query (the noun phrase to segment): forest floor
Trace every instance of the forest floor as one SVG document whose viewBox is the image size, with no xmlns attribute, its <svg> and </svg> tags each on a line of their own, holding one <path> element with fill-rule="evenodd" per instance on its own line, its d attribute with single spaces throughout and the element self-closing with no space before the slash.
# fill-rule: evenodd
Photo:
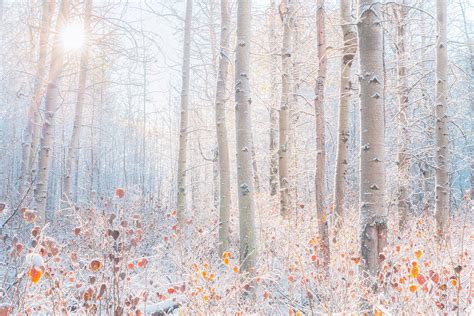
<svg viewBox="0 0 474 316">
<path fill-rule="evenodd" d="M 123 198 L 111 197 L 87 206 L 65 208 L 55 214 L 56 220 L 42 228 L 34 225 L 35 216 L 28 210 L 21 211 L 1 230 L 0 265 L 0 315 L 8 315 L 7 310 L 20 314 L 56 314 L 149 315 L 173 310 L 181 314 L 240 315 L 250 314 L 285 315 L 357 313 L 364 302 L 380 315 L 417 314 L 454 314 L 467 315 L 474 312 L 472 305 L 474 280 L 473 271 L 474 230 L 471 200 L 466 200 L 452 218 L 449 237 L 441 241 L 436 240 L 435 221 L 427 212 L 413 217 L 404 232 L 399 232 L 396 223 L 389 223 L 389 244 L 383 254 L 383 264 L 379 277 L 372 279 L 362 277 L 358 245 L 358 215 L 354 209 L 347 209 L 341 230 L 331 233 L 331 257 L 328 274 L 321 264 L 317 227 L 311 211 L 300 205 L 288 221 L 281 219 L 275 209 L 259 209 L 257 214 L 258 250 L 258 267 L 253 276 L 241 274 L 238 257 L 238 231 L 237 210 L 232 210 L 231 249 L 220 258 L 217 254 L 217 211 L 195 212 L 181 229 L 177 227 L 175 210 L 162 210 L 152 198 L 143 199 L 125 194 Z M 7 204 L 0 217 L 2 224 L 12 211 Z M 371 282 L 377 287 L 375 292 L 367 285 Z"/>
</svg>

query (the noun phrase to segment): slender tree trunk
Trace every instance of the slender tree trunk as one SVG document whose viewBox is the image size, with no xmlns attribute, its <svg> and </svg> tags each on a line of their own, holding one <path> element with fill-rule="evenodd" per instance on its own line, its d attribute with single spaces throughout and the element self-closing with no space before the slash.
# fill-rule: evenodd
<svg viewBox="0 0 474 316">
<path fill-rule="evenodd" d="M 396 54 L 397 58 L 398 86 L 398 142 L 398 202 L 399 224 L 400 230 L 406 226 L 408 212 L 409 186 L 409 161 L 408 148 L 409 136 L 407 123 L 409 92 L 407 80 L 407 70 L 405 64 L 406 60 L 405 37 L 406 9 L 404 0 L 402 0 L 402 6 L 398 7 L 395 12 L 398 17 L 397 34 L 397 41 Z"/>
<path fill-rule="evenodd" d="M 277 195 L 279 186 L 278 171 L 278 121 L 277 98 L 276 90 L 277 88 L 277 70 L 278 66 L 277 49 L 276 36 L 275 32 L 276 24 L 276 15 L 275 0 L 271 0 L 269 34 L 269 47 L 271 63 L 271 85 L 270 98 L 271 102 L 270 107 L 270 175 L 269 179 L 270 185 L 270 192 L 271 196 Z"/>
<path fill-rule="evenodd" d="M 336 224 L 343 218 L 344 203 L 346 191 L 346 187 L 348 167 L 348 157 L 350 130 L 349 121 L 349 107 L 352 94 L 352 85 L 350 77 L 351 73 L 351 68 L 357 49 L 357 35 L 353 23 L 351 13 L 351 0 L 341 0 L 340 5 L 341 28 L 343 33 L 343 55 L 341 61 L 340 94 L 338 121 L 338 129 L 337 148 L 336 165 L 334 185 L 334 210 Z"/>
<path fill-rule="evenodd" d="M 318 224 L 318 229 L 321 240 L 321 244 L 323 263 L 323 267 L 327 268 L 329 264 L 329 242 L 328 229 L 327 212 L 325 202 L 325 157 L 326 159 L 324 124 L 325 120 L 324 111 L 324 92 L 327 67 L 325 23 L 324 0 L 318 0 L 316 17 L 317 27 L 317 35 L 318 67 L 318 71 L 315 90 L 316 97 L 314 102 L 315 106 L 316 140 L 316 173 L 315 177 L 316 209 Z"/>
<path fill-rule="evenodd" d="M 192 11 L 192 0 L 187 0 L 186 5 L 185 28 L 183 54 L 182 77 L 181 102 L 181 110 L 180 131 L 179 142 L 178 165 L 177 188 L 178 186 L 177 203 L 178 206 L 177 211 L 177 215 L 178 221 L 182 224 L 185 218 L 186 198 L 186 157 L 188 137 L 188 114 L 189 92 L 190 68 L 190 57 L 191 35 Z"/>
<path fill-rule="evenodd" d="M 301 6 L 295 2 L 292 9 L 293 13 L 291 24 L 292 31 L 291 32 L 292 47 L 291 62 L 291 96 L 290 101 L 291 105 L 289 109 L 289 128 L 288 147 L 290 182 L 291 186 L 289 188 L 289 199 L 294 204 L 298 199 L 298 160 L 300 152 L 298 146 L 298 134 L 297 126 L 300 114 L 299 102 L 300 98 L 299 94 L 300 86 L 300 72 L 301 60 L 299 52 L 300 43 L 299 20 L 299 13 Z"/>
<path fill-rule="evenodd" d="M 360 228 L 361 251 L 363 270 L 374 278 L 380 269 L 380 255 L 387 243 L 387 213 L 384 202 L 385 186 L 384 145 L 383 70 L 383 51 L 381 18 L 381 6 L 379 2 L 374 0 L 361 0 L 359 10 L 360 21 L 358 27 L 360 58 L 360 105 L 361 111 L 360 160 Z"/>
<path fill-rule="evenodd" d="M 251 38 L 251 0 L 242 0 L 238 2 L 237 21 L 237 41 L 236 52 L 235 73 L 236 129 L 236 142 L 238 185 L 239 215 L 240 237 L 240 262 L 242 272 L 254 272 L 257 256 L 256 252 L 255 215 L 254 184 L 252 162 L 252 148 L 251 137 L 252 133 L 251 118 L 251 102 L 249 76 L 250 66 L 250 54 L 249 49 Z"/>
<path fill-rule="evenodd" d="M 257 161 L 255 144 L 254 143 L 253 139 L 253 135 L 251 135 L 252 155 L 252 165 L 254 177 L 254 185 L 255 191 L 256 193 L 260 193 L 260 181 L 259 177 Z"/>
<path fill-rule="evenodd" d="M 68 18 L 69 8 L 69 4 L 68 0 L 62 0 L 56 24 L 56 32 L 51 57 L 51 63 L 49 71 L 48 84 L 46 93 L 45 116 L 44 122 L 42 128 L 42 137 L 40 143 L 40 148 L 37 173 L 37 180 L 34 192 L 35 206 L 38 213 L 38 221 L 39 225 L 44 225 L 46 218 L 46 212 L 48 192 L 48 186 L 49 174 L 53 150 L 54 136 L 54 116 L 58 106 L 60 74 L 62 70 L 64 58 L 64 52 L 61 43 L 61 32 Z"/>
<path fill-rule="evenodd" d="M 449 153 L 448 142 L 448 127 L 447 104 L 447 95 L 448 91 L 447 80 L 447 8 L 447 0 L 436 0 L 437 31 L 436 52 L 436 85 L 435 89 L 436 99 L 435 119 L 436 139 L 436 159 L 437 165 L 435 174 L 436 202 L 435 214 L 438 233 L 442 235 L 446 230 L 449 218 L 449 201 L 450 191 L 448 171 L 448 157 Z"/>
<path fill-rule="evenodd" d="M 67 154 L 65 176 L 63 182 L 63 199 L 66 201 L 72 199 L 72 185 L 74 165 L 77 159 L 77 155 L 79 150 L 79 143 L 81 135 L 82 121 L 82 116 L 84 103 L 89 55 L 89 39 L 87 38 L 86 39 L 81 56 L 79 78 L 74 122 L 72 134 L 68 148 L 68 152 Z M 90 34 L 90 20 L 92 9 L 92 0 L 87 0 L 85 6 L 84 31 L 87 37 Z"/>
<path fill-rule="evenodd" d="M 270 105 L 270 195 L 273 196 L 277 195 L 279 188 L 278 165 L 278 117 L 279 117 L 277 108 L 278 96 L 276 92 L 278 88 L 277 75 L 278 66 L 277 49 L 277 37 L 275 33 L 276 25 L 276 13 L 275 0 L 271 0 L 270 11 L 269 40 L 269 47 L 271 63 L 271 70 Z"/>
<path fill-rule="evenodd" d="M 471 91 L 474 91 L 474 39 L 471 38 L 468 26 L 468 22 L 466 19 L 466 10 L 460 1 L 460 7 L 463 18 L 463 22 L 465 34 L 469 49 L 470 57 L 470 64 L 471 68 L 470 79 L 470 83 Z M 470 152 L 471 156 L 470 163 L 471 168 L 470 175 L 470 199 L 474 201 L 474 150 L 471 146 L 471 150 Z M 471 93 L 471 115 L 470 117 L 472 122 L 472 115 L 474 112 L 474 97 Z M 474 125 L 471 123 L 471 135 L 474 135 Z"/>
<path fill-rule="evenodd" d="M 289 150 L 289 109 L 290 105 L 289 94 L 291 82 L 290 75 L 291 53 L 291 32 L 292 6 L 293 8 L 292 0 L 282 0 L 280 7 L 280 14 L 283 25 L 283 32 L 281 56 L 282 60 L 282 74 L 281 97 L 281 102 L 279 116 L 279 165 L 280 203 L 280 211 L 282 216 L 288 217 L 291 209 L 290 204 L 291 206 L 289 190 L 290 185 L 289 164 L 290 155 Z"/>
<path fill-rule="evenodd" d="M 220 220 L 219 235 L 219 255 L 229 249 L 229 229 L 230 207 L 230 174 L 229 153 L 227 132 L 225 107 L 226 97 L 226 84 L 228 75 L 229 55 L 230 19 L 229 13 L 228 0 L 221 0 L 221 21 L 220 50 L 219 65 L 216 92 L 216 123 L 218 150 L 219 176 L 219 216 Z"/>
<path fill-rule="evenodd" d="M 52 16 L 54 12 L 55 1 L 47 0 L 43 0 L 41 29 L 40 32 L 38 65 L 34 88 L 33 97 L 28 109 L 28 119 L 26 127 L 24 131 L 23 140 L 22 156 L 20 192 L 24 192 L 27 186 L 31 185 L 34 161 L 37 151 L 40 138 L 41 122 L 39 111 L 40 106 L 45 90 L 46 64 L 47 52 Z"/>
</svg>

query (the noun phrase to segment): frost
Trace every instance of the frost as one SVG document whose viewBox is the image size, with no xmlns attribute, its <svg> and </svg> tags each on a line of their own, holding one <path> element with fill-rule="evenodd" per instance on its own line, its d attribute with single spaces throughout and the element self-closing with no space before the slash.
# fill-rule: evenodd
<svg viewBox="0 0 474 316">
<path fill-rule="evenodd" d="M 44 265 L 44 261 L 41 255 L 37 254 L 29 254 L 26 258 L 26 262 L 28 266 L 39 267 L 43 266 Z"/>
</svg>

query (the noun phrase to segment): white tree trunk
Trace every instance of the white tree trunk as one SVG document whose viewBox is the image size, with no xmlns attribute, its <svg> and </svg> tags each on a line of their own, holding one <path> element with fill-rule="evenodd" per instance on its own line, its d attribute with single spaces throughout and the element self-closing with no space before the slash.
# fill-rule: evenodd
<svg viewBox="0 0 474 316">
<path fill-rule="evenodd" d="M 447 106 L 447 95 L 448 91 L 447 72 L 448 63 L 447 56 L 447 0 L 436 0 L 437 31 L 436 52 L 436 88 L 435 86 L 436 102 L 435 117 L 436 121 L 435 125 L 436 145 L 436 161 L 437 163 L 435 175 L 436 197 L 436 202 L 435 215 L 439 234 L 444 234 L 448 224 L 449 216 L 449 207 L 450 189 L 448 171 L 448 157 L 449 153 L 448 142 L 448 127 Z"/>
<path fill-rule="evenodd" d="M 324 92 L 327 69 L 326 42 L 325 33 L 325 23 L 324 0 L 317 0 L 317 14 L 316 12 L 317 36 L 318 66 L 318 70 L 315 91 L 316 96 L 314 102 L 315 106 L 316 140 L 316 172 L 315 179 L 316 209 L 319 235 L 321 239 L 321 250 L 323 268 L 327 269 L 329 262 L 329 242 L 328 229 L 327 212 L 325 202 L 325 182 L 326 178 L 325 167 L 325 157 L 326 159 L 324 125 L 325 121 L 324 112 Z"/>
<path fill-rule="evenodd" d="M 398 84 L 397 94 L 398 96 L 398 179 L 398 202 L 399 224 L 400 229 L 403 229 L 406 225 L 408 210 L 409 186 L 409 159 L 408 150 L 409 136 L 407 123 L 408 107 L 408 94 L 409 92 L 407 80 L 407 70 L 405 64 L 406 60 L 405 37 L 406 11 L 404 0 L 402 0 L 402 6 L 398 7 L 396 13 L 398 18 L 397 33 L 397 45 L 396 50 L 397 62 Z"/>
<path fill-rule="evenodd" d="M 384 114 L 383 89 L 384 85 L 383 78 L 383 42 L 381 22 L 381 6 L 379 2 L 374 0 L 361 0 L 359 10 L 360 19 L 358 26 L 360 57 L 360 86 L 361 130 L 360 171 L 360 232 L 362 264 L 364 271 L 375 277 L 379 269 L 379 255 L 386 245 L 387 221 L 387 213 L 384 202 L 385 184 L 384 151 Z"/>
<path fill-rule="evenodd" d="M 87 37 L 81 56 L 79 79 L 74 122 L 72 134 L 68 148 L 68 151 L 66 161 L 65 175 L 63 181 L 63 199 L 67 201 L 72 199 L 72 184 L 74 165 L 77 159 L 77 155 L 79 150 L 79 142 L 81 134 L 82 122 L 82 117 L 84 102 L 89 54 L 89 41 Z M 90 20 L 92 9 L 92 0 L 87 0 L 85 6 L 84 31 L 88 37 L 90 33 Z"/>
<path fill-rule="evenodd" d="M 52 16 L 54 12 L 55 5 L 55 1 L 49 0 L 44 0 L 42 8 L 42 18 L 39 45 L 39 52 L 38 65 L 34 88 L 33 97 L 28 109 L 28 119 L 26 127 L 24 131 L 23 139 L 22 158 L 20 192 L 24 192 L 31 184 L 33 170 L 40 138 L 41 124 L 41 120 L 39 112 L 40 105 L 45 91 L 46 63 Z"/>
<path fill-rule="evenodd" d="M 220 46 L 219 67 L 218 72 L 216 92 L 216 123 L 218 150 L 219 174 L 219 219 L 220 223 L 219 230 L 219 255 L 229 249 L 229 239 L 230 197 L 230 176 L 229 153 L 227 132 L 225 107 L 226 97 L 226 84 L 228 75 L 229 55 L 230 19 L 229 13 L 228 0 L 221 0 L 221 23 Z"/>
<path fill-rule="evenodd" d="M 62 0 L 56 24 L 56 32 L 51 57 L 51 63 L 49 72 L 48 83 L 46 94 L 45 114 L 44 122 L 42 128 L 42 135 L 40 143 L 40 148 L 37 172 L 37 180 L 34 192 L 35 207 L 38 212 L 38 221 L 39 225 L 44 225 L 46 218 L 46 212 L 48 192 L 48 184 L 51 161 L 53 151 L 54 135 L 54 117 L 58 104 L 60 74 L 62 70 L 64 58 L 64 53 L 61 41 L 61 32 L 68 18 L 69 8 L 69 4 L 68 0 Z"/>
<path fill-rule="evenodd" d="M 236 52 L 235 73 L 236 129 L 236 142 L 238 185 L 239 215 L 240 237 L 240 260 L 242 272 L 254 272 L 257 257 L 256 250 L 255 219 L 255 208 L 252 160 L 252 144 L 251 139 L 252 131 L 250 110 L 251 112 L 251 102 L 249 76 L 249 71 L 250 53 L 249 48 L 251 40 L 251 0 L 242 0 L 238 2 L 237 21 L 237 39 Z"/>
<path fill-rule="evenodd" d="M 187 0 L 186 4 L 185 27 L 183 53 L 182 76 L 181 103 L 180 133 L 179 140 L 178 167 L 177 186 L 178 190 L 177 195 L 177 215 L 178 221 L 182 224 L 185 218 L 186 198 L 186 163 L 188 135 L 188 114 L 189 92 L 190 68 L 190 57 L 191 35 L 192 11 L 192 0 Z"/>
<path fill-rule="evenodd" d="M 282 216 L 288 217 L 291 209 L 290 195 L 289 189 L 290 185 L 289 164 L 290 155 L 289 148 L 289 121 L 290 105 L 289 94 L 291 82 L 290 74 L 291 54 L 291 29 L 292 9 L 293 7 L 292 0 L 282 0 L 280 7 L 280 14 L 283 25 L 283 33 L 281 54 L 282 70 L 281 101 L 279 115 L 279 164 L 278 169 L 279 173 L 280 195 L 280 211 Z"/>
<path fill-rule="evenodd" d="M 270 195 L 273 196 L 277 195 L 279 186 L 278 171 L 278 122 L 277 95 L 276 91 L 278 86 L 277 79 L 278 60 L 277 55 L 277 47 L 275 30 L 276 26 L 276 13 L 275 0 L 271 0 L 270 14 L 269 33 L 269 48 L 271 63 L 271 78 L 270 97 L 271 103 L 269 107 L 270 115 L 270 174 L 269 178 L 270 190 Z"/>
<path fill-rule="evenodd" d="M 352 84 L 350 78 L 351 72 L 351 68 L 357 49 L 357 35 L 353 23 L 351 13 L 351 0 L 341 0 L 340 5 L 341 28 L 343 33 L 343 55 L 341 61 L 340 92 L 338 122 L 338 129 L 337 148 L 336 165 L 334 185 L 334 209 L 336 224 L 343 217 L 344 203 L 346 191 L 346 186 L 348 167 L 348 155 L 350 131 L 349 120 L 349 107 L 352 94 Z"/>
</svg>

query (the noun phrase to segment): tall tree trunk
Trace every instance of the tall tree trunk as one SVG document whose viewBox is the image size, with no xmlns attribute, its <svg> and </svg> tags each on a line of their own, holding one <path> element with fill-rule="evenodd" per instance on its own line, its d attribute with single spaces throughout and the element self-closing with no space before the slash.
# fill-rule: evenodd
<svg viewBox="0 0 474 316">
<path fill-rule="evenodd" d="M 289 161 L 290 157 L 289 148 L 289 109 L 290 105 L 289 94 L 291 82 L 290 75 L 291 53 L 291 29 L 292 9 L 293 7 L 292 0 L 282 0 L 279 8 L 280 10 L 280 15 L 283 25 L 283 33 L 281 54 L 282 62 L 282 74 L 281 97 L 281 102 L 279 114 L 279 165 L 280 203 L 280 211 L 282 216 L 286 217 L 290 214 L 291 206 L 289 190 L 290 185 L 289 172 Z"/>
<path fill-rule="evenodd" d="M 269 48 L 271 63 L 271 67 L 270 108 L 270 178 L 269 176 L 270 192 L 271 196 L 277 195 L 279 186 L 278 171 L 278 121 L 277 98 L 276 90 L 277 88 L 277 70 L 278 66 L 277 49 L 276 36 L 275 32 L 276 24 L 276 15 L 275 0 L 271 0 L 269 32 Z"/>
<path fill-rule="evenodd" d="M 373 277 L 377 276 L 380 266 L 380 255 L 387 243 L 387 213 L 384 202 L 385 186 L 384 145 L 383 70 L 383 51 L 381 18 L 381 6 L 379 2 L 374 0 L 361 0 L 359 10 L 360 19 L 358 26 L 360 57 L 360 106 L 361 110 L 360 147 L 360 223 L 361 227 L 360 232 L 362 262 L 364 271 Z"/>
<path fill-rule="evenodd" d="M 349 126 L 349 107 L 352 94 L 352 85 L 350 77 L 351 73 L 351 68 L 357 49 L 357 35 L 354 28 L 351 14 L 352 10 L 351 5 L 351 0 L 341 0 L 340 5 L 341 28 L 343 33 L 343 55 L 341 60 L 340 93 L 338 121 L 338 129 L 337 148 L 336 165 L 334 185 L 334 209 L 336 225 L 343 217 L 344 203 L 346 191 L 346 186 L 348 167 L 348 161 L 349 139 L 350 135 Z"/>
<path fill-rule="evenodd" d="M 90 22 L 90 20 L 92 9 L 92 0 L 87 0 L 85 6 L 84 31 L 86 35 L 86 39 L 81 56 L 78 88 L 75 112 L 75 116 L 72 134 L 68 148 L 66 163 L 65 174 L 63 182 L 63 199 L 66 201 L 72 199 L 72 185 L 74 165 L 77 159 L 77 155 L 79 150 L 79 141 L 81 136 L 82 118 L 85 94 L 89 53 Z"/>
<path fill-rule="evenodd" d="M 437 31 L 436 52 L 436 88 L 435 86 L 436 94 L 435 124 L 436 132 L 436 161 L 437 163 L 435 175 L 436 199 L 435 214 L 437 225 L 438 234 L 444 234 L 448 224 L 449 216 L 449 203 L 450 189 L 448 171 L 448 157 L 449 153 L 448 142 L 448 127 L 447 106 L 447 95 L 448 91 L 447 84 L 447 69 L 448 65 L 447 54 L 447 0 L 436 0 Z"/>
<path fill-rule="evenodd" d="M 397 62 L 398 84 L 397 94 L 398 96 L 398 179 L 398 202 L 399 224 L 400 230 L 406 226 L 408 211 L 409 187 L 410 183 L 409 176 L 409 163 L 408 148 L 409 136 L 407 123 L 409 92 L 407 80 L 406 58 L 405 39 L 405 33 L 406 13 L 405 0 L 402 0 L 401 6 L 396 9 L 397 20 L 397 45 L 396 50 Z"/>
<path fill-rule="evenodd" d="M 463 22 L 466 39 L 469 48 L 471 73 L 470 74 L 470 83 L 471 91 L 474 90 L 474 39 L 470 37 L 470 32 L 468 26 L 468 22 L 466 18 L 466 10 L 461 2 L 459 2 L 461 11 L 463 18 Z M 470 199 L 474 201 L 474 150 L 471 146 L 470 157 L 471 155 L 470 164 L 471 168 L 470 175 Z M 471 93 L 471 112 L 470 110 L 471 115 L 470 117 L 472 122 L 472 115 L 474 112 L 474 97 Z M 471 135 L 474 135 L 474 125 L 471 123 Z"/>
<path fill-rule="evenodd" d="M 225 106 L 226 98 L 226 84 L 228 75 L 229 55 L 230 19 L 229 13 L 228 0 L 221 0 L 221 25 L 219 65 L 216 92 L 216 123 L 218 150 L 219 176 L 219 219 L 220 223 L 219 230 L 219 255 L 229 249 L 229 229 L 230 207 L 230 176 L 229 153 L 226 120 Z"/>
<path fill-rule="evenodd" d="M 187 0 L 186 4 L 185 27 L 183 53 L 182 76 L 181 103 L 181 110 L 180 131 L 179 142 L 178 165 L 177 188 L 178 188 L 177 199 L 177 216 L 179 223 L 183 223 L 185 217 L 186 199 L 186 157 L 188 137 L 188 114 L 189 92 L 190 68 L 190 57 L 191 35 L 192 11 L 192 0 Z"/>
<path fill-rule="evenodd" d="M 252 133 L 251 118 L 251 103 L 249 73 L 250 53 L 249 49 L 251 38 L 251 0 L 242 0 L 238 2 L 237 17 L 237 38 L 235 72 L 235 90 L 236 112 L 235 116 L 236 122 L 236 142 L 238 186 L 239 215 L 240 237 L 240 262 L 242 272 L 254 272 L 257 256 L 256 252 L 255 215 L 254 184 L 252 162 L 252 146 L 251 137 Z"/>
<path fill-rule="evenodd" d="M 40 150 L 39 154 L 36 185 L 34 191 L 35 207 L 38 212 L 38 224 L 44 225 L 46 218 L 47 196 L 48 184 L 50 168 L 54 142 L 54 116 L 58 106 L 60 74 L 62 70 L 64 58 L 64 53 L 61 41 L 61 33 L 68 18 L 69 10 L 69 4 L 68 0 L 62 0 L 56 24 L 56 32 L 51 57 L 51 63 L 49 71 L 48 84 L 46 93 L 45 116 L 44 122 L 42 128 L 42 137 L 40 143 Z"/>
<path fill-rule="evenodd" d="M 42 19 L 40 33 L 38 66 L 35 80 L 33 96 L 28 109 L 28 120 L 24 132 L 23 138 L 22 158 L 20 192 L 24 192 L 27 186 L 32 185 L 32 174 L 40 137 L 41 121 L 39 110 L 40 106 L 45 90 L 46 65 L 47 51 L 51 25 L 52 16 L 54 12 L 55 5 L 55 1 L 49 0 L 43 0 L 42 11 Z"/>
<path fill-rule="evenodd" d="M 325 157 L 326 159 L 324 124 L 325 120 L 324 111 L 324 91 L 327 68 L 326 43 L 325 32 L 325 23 L 324 0 L 318 0 L 316 17 L 317 27 L 317 34 L 318 70 L 315 91 L 316 96 L 314 102 L 315 106 L 316 140 L 316 173 L 315 177 L 316 209 L 318 224 L 318 229 L 321 240 L 322 256 L 323 267 L 327 268 L 329 264 L 329 242 L 328 229 L 327 212 L 325 204 L 325 182 L 326 178 L 325 167 Z"/>
</svg>

